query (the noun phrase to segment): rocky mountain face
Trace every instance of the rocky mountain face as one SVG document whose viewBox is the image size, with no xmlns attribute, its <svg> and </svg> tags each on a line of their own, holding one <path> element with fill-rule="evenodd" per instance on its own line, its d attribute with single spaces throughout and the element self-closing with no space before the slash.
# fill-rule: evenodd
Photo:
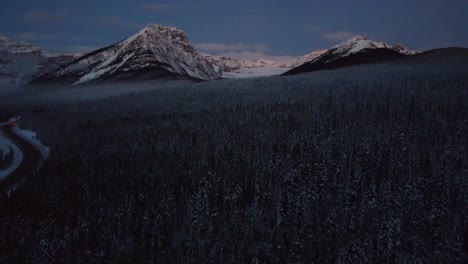
<svg viewBox="0 0 468 264">
<path fill-rule="evenodd" d="M 137 79 L 154 79 L 175 76 L 183 76 L 198 80 L 212 80 L 220 77 L 211 64 L 191 46 L 185 33 L 178 29 L 154 24 L 150 24 L 134 35 L 116 44 L 89 53 L 66 65 L 52 72 L 45 74 L 34 80 L 36 82 L 61 81 L 70 82 L 74 84 L 80 84 L 99 81 L 107 81 Z"/>
<path fill-rule="evenodd" d="M 347 41 L 346 41 L 334 46 L 319 56 L 312 60 L 290 70 L 283 75 L 288 75 L 301 73 L 311 71 L 337 68 L 359 64 L 371 63 L 388 60 L 405 56 L 417 54 L 417 52 L 409 50 L 401 45 L 397 45 L 393 46 L 383 42 L 374 41 L 362 36 L 356 36 Z"/>
</svg>

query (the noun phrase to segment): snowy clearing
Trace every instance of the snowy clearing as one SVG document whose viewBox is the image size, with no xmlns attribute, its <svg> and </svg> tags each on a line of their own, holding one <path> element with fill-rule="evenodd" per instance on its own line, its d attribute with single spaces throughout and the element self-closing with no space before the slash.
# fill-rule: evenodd
<svg viewBox="0 0 468 264">
<path fill-rule="evenodd" d="M 9 147 L 13 150 L 14 156 L 12 164 L 11 164 L 5 169 L 0 169 L 0 180 L 1 180 L 6 177 L 14 171 L 20 164 L 23 158 L 23 154 L 18 147 L 5 136 L 1 130 L 0 133 L 0 149 L 5 154 Z"/>
<path fill-rule="evenodd" d="M 50 148 L 42 144 L 40 140 L 36 138 L 36 132 L 18 128 L 20 127 L 16 126 L 12 129 L 14 133 L 23 138 L 31 144 L 35 146 L 41 153 L 44 159 L 45 159 L 49 158 Z"/>
</svg>

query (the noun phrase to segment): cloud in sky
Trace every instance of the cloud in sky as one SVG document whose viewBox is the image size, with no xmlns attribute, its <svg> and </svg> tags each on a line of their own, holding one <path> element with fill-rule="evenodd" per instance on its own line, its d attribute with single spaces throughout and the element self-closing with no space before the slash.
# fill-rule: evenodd
<svg viewBox="0 0 468 264">
<path fill-rule="evenodd" d="M 55 12 L 48 12 L 38 9 L 36 9 L 30 10 L 24 13 L 20 16 L 21 19 L 29 23 L 35 24 L 39 24 L 41 25 L 54 22 L 63 21 L 66 17 L 68 13 L 68 9 L 64 8 L 61 9 Z"/>
<path fill-rule="evenodd" d="M 340 31 L 338 32 L 326 32 L 321 34 L 322 38 L 326 40 L 333 41 L 344 41 L 349 39 L 357 35 L 356 33 L 344 31 Z"/>
<path fill-rule="evenodd" d="M 144 5 L 139 5 L 137 9 L 143 11 L 151 13 L 160 13 L 165 11 L 169 9 L 169 6 L 164 4 L 148 4 Z"/>
<path fill-rule="evenodd" d="M 29 41 L 48 40 L 54 40 L 58 38 L 59 37 L 55 34 L 45 34 L 34 32 L 25 32 L 16 36 L 16 40 L 17 39 L 24 41 Z"/>
</svg>

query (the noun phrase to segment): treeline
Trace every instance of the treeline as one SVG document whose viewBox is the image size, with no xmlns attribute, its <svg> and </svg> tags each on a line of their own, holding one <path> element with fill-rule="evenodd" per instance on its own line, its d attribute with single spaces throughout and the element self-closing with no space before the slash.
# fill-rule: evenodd
<svg viewBox="0 0 468 264">
<path fill-rule="evenodd" d="M 39 173 L 28 178 L 10 197 L 4 196 L 0 199 L 0 263 L 302 263 L 466 263 L 467 183 L 466 173 L 467 79 L 466 71 L 446 70 L 443 66 L 413 71 L 383 65 L 378 67 L 360 67 L 293 77 L 284 77 L 204 83 L 188 87 L 164 89 L 117 98 L 63 105 L 24 106 L 21 110 L 26 112 L 22 125 L 39 132 L 38 137 L 51 147 L 51 156 Z"/>
</svg>

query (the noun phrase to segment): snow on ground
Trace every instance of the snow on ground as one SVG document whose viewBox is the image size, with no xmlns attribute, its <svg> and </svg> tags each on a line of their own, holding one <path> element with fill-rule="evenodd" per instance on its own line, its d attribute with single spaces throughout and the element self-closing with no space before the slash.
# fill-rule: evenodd
<svg viewBox="0 0 468 264">
<path fill-rule="evenodd" d="M 4 152 L 2 153 L 6 153 L 10 146 L 14 153 L 13 161 L 12 164 L 5 169 L 0 169 L 0 180 L 6 177 L 17 168 L 20 164 L 23 158 L 23 154 L 18 147 L 9 140 L 8 140 L 4 134 L 0 131 L 0 149 Z"/>
<path fill-rule="evenodd" d="M 17 126 L 13 127 L 13 132 L 19 136 L 20 136 L 33 145 L 40 151 L 44 159 L 48 159 L 50 151 L 49 147 L 46 146 L 41 143 L 39 139 L 36 138 L 36 132 L 27 130 L 21 129 Z"/>
<path fill-rule="evenodd" d="M 13 160 L 11 165 L 4 169 L 0 169 L 0 180 L 10 175 L 13 171 L 17 169 L 23 159 L 23 154 L 21 150 L 11 141 L 10 141 L 2 131 L 0 131 L 0 149 L 3 153 L 7 153 L 11 147 L 14 153 Z M 50 149 L 42 144 L 39 139 L 36 138 L 36 133 L 32 131 L 21 129 L 17 126 L 13 127 L 13 132 L 17 135 L 23 138 L 38 149 L 43 157 L 43 159 L 47 159 L 49 157 Z M 8 124 L 10 122 L 17 122 L 21 117 L 19 116 L 17 117 L 10 118 L 8 122 L 0 123 L 0 126 Z"/>
</svg>

